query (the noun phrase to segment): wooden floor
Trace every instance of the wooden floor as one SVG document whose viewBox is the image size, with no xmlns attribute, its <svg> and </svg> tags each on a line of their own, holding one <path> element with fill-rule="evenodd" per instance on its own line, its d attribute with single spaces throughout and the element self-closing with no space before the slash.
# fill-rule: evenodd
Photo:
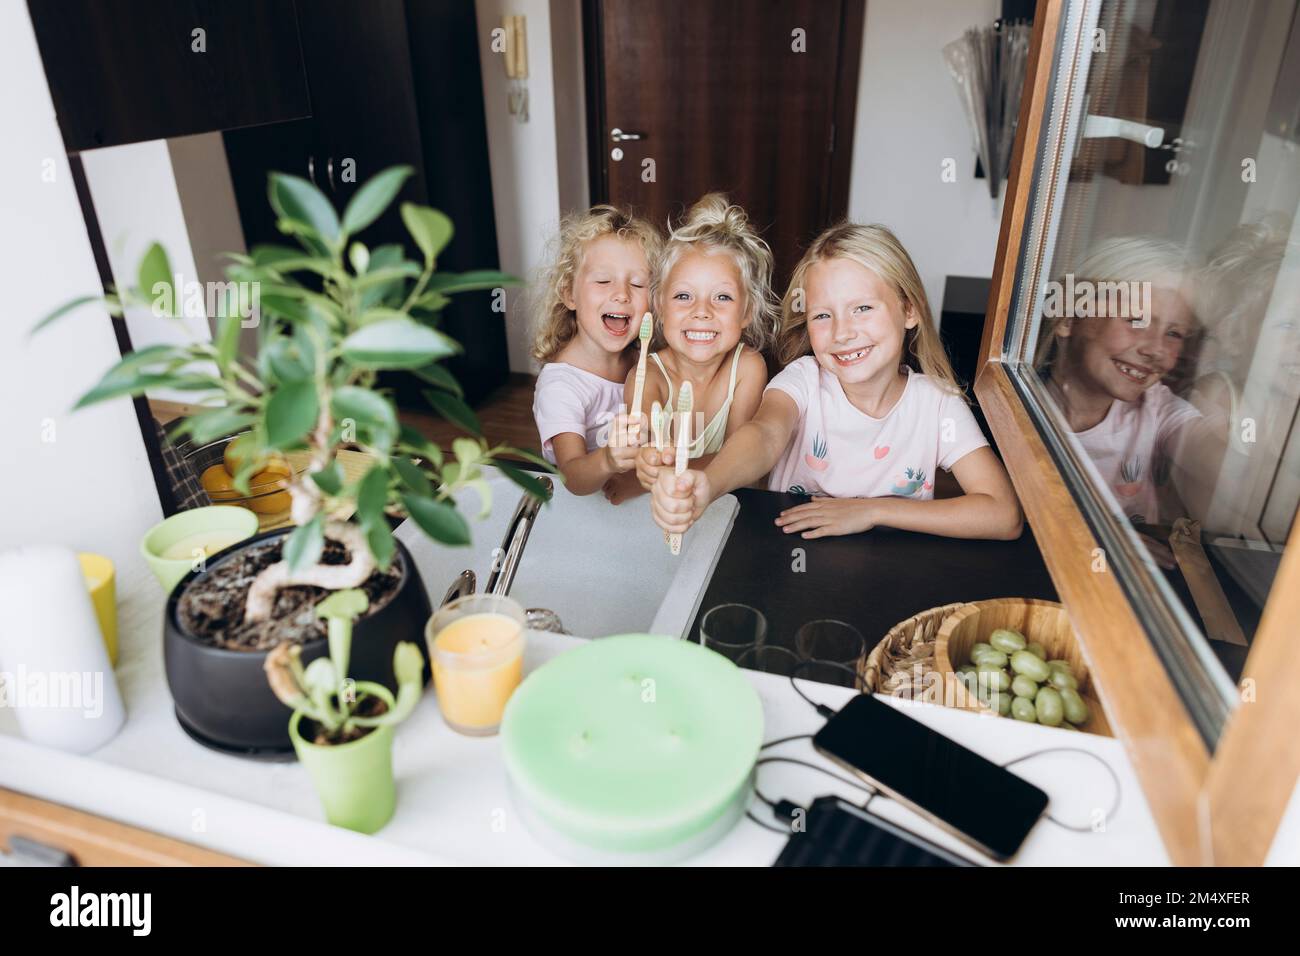
<svg viewBox="0 0 1300 956">
<path fill-rule="evenodd" d="M 539 454 L 540 439 L 533 416 L 532 407 L 535 377 L 513 372 L 508 382 L 494 392 L 475 409 L 481 425 L 483 435 L 490 445 L 505 444 Z M 452 439 L 465 433 L 433 412 L 403 409 L 399 411 L 399 420 L 418 429 L 423 434 L 444 448 L 449 448 Z"/>
</svg>

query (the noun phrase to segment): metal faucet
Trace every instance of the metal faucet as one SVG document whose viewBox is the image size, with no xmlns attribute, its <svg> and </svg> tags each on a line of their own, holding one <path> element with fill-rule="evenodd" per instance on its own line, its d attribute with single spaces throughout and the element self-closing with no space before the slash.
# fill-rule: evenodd
<svg viewBox="0 0 1300 956">
<path fill-rule="evenodd" d="M 485 585 L 484 594 L 505 596 L 509 594 L 523 552 L 543 500 L 525 493 L 521 498 L 508 525 L 500 547 L 494 552 L 493 563 Z M 553 489 L 553 481 L 548 477 L 542 476 L 537 479 L 550 493 Z"/>
<path fill-rule="evenodd" d="M 499 547 L 493 551 L 493 562 L 484 590 L 485 594 L 508 596 L 532 527 L 540 510 L 541 500 L 525 494 L 520 500 Z M 566 633 L 559 617 L 555 612 L 545 608 L 527 608 L 526 623 L 529 629 Z M 455 580 L 443 598 L 443 605 L 461 597 L 474 594 L 478 580 L 473 570 L 466 569 Z M 553 490 L 553 481 L 547 477 L 538 477 L 548 492 Z"/>
</svg>

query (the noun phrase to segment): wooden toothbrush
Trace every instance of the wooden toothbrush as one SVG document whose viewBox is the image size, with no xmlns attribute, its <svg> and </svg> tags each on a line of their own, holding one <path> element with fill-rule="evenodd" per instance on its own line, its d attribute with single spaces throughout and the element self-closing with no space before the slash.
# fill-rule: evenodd
<svg viewBox="0 0 1300 956">
<path fill-rule="evenodd" d="M 667 443 L 665 431 L 665 411 L 657 400 L 652 403 L 650 414 L 651 418 L 650 422 L 651 436 L 653 445 L 657 451 L 662 452 L 665 448 Z M 669 542 L 669 534 L 665 530 L 664 535 L 665 544 Z"/>
<path fill-rule="evenodd" d="M 675 460 L 675 475 L 680 476 L 686 469 L 689 457 L 689 449 L 692 413 L 693 409 L 693 390 L 690 382 L 682 381 L 677 401 L 678 425 Z M 681 554 L 682 534 L 676 533 L 669 537 L 670 550 L 673 555 Z"/>
<path fill-rule="evenodd" d="M 646 312 L 641 322 L 639 333 L 640 350 L 634 382 L 633 404 L 630 413 L 639 422 L 641 418 L 649 346 L 653 328 L 653 321 L 651 312 Z"/>
</svg>

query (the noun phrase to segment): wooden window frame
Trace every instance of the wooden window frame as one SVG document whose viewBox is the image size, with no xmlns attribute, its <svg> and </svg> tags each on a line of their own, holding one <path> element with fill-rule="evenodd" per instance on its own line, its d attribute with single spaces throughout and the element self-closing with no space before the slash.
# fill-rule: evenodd
<svg viewBox="0 0 1300 956">
<path fill-rule="evenodd" d="M 1037 159 L 1045 141 L 1056 46 L 1071 0 L 1038 0 L 981 348 L 982 361 L 974 387 L 1060 596 L 1068 609 L 1101 701 L 1132 762 L 1171 860 L 1178 865 L 1257 865 L 1264 862 L 1300 775 L 1300 692 L 1300 658 L 1290 646 L 1300 612 L 1300 521 L 1293 529 L 1241 677 L 1244 700 L 1227 713 L 1213 753 L 1146 633 L 1144 608 L 1134 607 L 1112 563 L 1094 560 L 1102 545 L 1067 485 L 1003 354 L 1020 261 L 1026 247 Z"/>
</svg>

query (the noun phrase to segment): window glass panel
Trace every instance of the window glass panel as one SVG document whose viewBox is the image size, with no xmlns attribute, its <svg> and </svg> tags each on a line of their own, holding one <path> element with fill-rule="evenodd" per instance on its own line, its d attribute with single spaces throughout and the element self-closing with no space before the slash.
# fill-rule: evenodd
<svg viewBox="0 0 1300 956">
<path fill-rule="evenodd" d="M 1153 624 L 1152 638 L 1211 741 L 1237 695 L 1234 691 L 1300 505 L 1300 155 L 1300 47 L 1295 0 L 1097 0 L 1068 4 L 1056 58 L 1050 111 L 1037 165 L 1032 210 L 1007 345 L 1007 359 L 1059 457 L 1102 541 L 1116 541 L 1126 589 Z"/>
</svg>

